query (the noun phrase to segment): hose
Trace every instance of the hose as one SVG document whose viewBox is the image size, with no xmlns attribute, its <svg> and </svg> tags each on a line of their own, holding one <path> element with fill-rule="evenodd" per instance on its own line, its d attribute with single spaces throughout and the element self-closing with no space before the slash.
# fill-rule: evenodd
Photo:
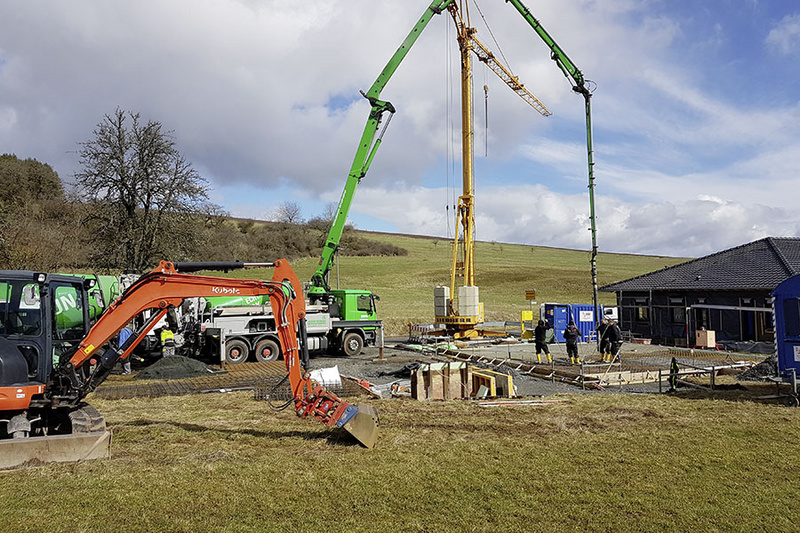
<svg viewBox="0 0 800 533">
<path fill-rule="evenodd" d="M 283 404 L 279 406 L 273 405 L 272 400 L 273 395 L 281 385 L 282 385 L 290 378 L 288 373 L 271 389 L 267 398 L 267 402 L 270 408 L 276 411 L 281 411 L 286 409 L 294 400 L 292 397 Z"/>
</svg>

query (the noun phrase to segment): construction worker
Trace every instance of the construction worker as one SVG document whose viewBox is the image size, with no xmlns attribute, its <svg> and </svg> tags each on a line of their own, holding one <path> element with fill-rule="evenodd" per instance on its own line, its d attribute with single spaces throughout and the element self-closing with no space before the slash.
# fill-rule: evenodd
<svg viewBox="0 0 800 533">
<path fill-rule="evenodd" d="M 606 333 L 609 350 L 608 362 L 612 362 L 616 360 L 623 342 L 622 333 L 617 323 L 613 321 L 609 321 L 609 325 Z"/>
<path fill-rule="evenodd" d="M 677 383 L 679 370 L 679 366 L 675 357 L 674 356 L 671 360 L 669 377 L 668 380 L 670 387 L 669 392 L 675 392 L 677 387 Z"/>
<path fill-rule="evenodd" d="M 540 319 L 534 330 L 534 337 L 537 360 L 541 364 L 541 351 L 546 354 L 548 363 L 552 362 L 552 358 L 550 354 L 549 348 L 546 342 L 547 330 L 553 328 L 545 321 Z"/>
<path fill-rule="evenodd" d="M 608 340 L 609 320 L 605 318 L 603 318 L 597 328 L 597 338 L 600 339 L 599 347 L 599 351 L 603 362 L 605 362 L 610 355 L 610 344 Z"/>
<path fill-rule="evenodd" d="M 161 329 L 160 337 L 162 353 L 162 357 L 171 356 L 175 356 L 175 351 L 174 334 L 171 329 L 167 325 Z"/>
<path fill-rule="evenodd" d="M 564 330 L 563 335 L 565 340 L 568 356 L 571 364 L 580 364 L 580 361 L 578 351 L 578 340 L 582 338 L 580 332 L 573 321 L 570 321 L 566 329 Z"/>
<path fill-rule="evenodd" d="M 118 338 L 117 343 L 118 349 L 122 354 L 122 348 L 125 343 L 133 334 L 133 323 L 129 323 L 124 327 L 122 328 L 118 334 Z M 123 374 L 127 375 L 131 374 L 131 361 L 130 357 L 122 361 L 123 370 Z"/>
</svg>

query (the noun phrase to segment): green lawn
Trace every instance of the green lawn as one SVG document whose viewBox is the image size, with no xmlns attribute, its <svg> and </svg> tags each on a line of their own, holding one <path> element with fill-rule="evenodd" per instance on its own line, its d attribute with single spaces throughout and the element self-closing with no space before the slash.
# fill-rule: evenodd
<svg viewBox="0 0 800 533">
<path fill-rule="evenodd" d="M 538 302 L 592 303 L 592 294 L 589 252 L 511 244 L 478 242 L 476 246 L 475 257 L 476 277 L 488 321 L 508 320 L 518 321 L 520 311 L 531 309 L 524 292 L 532 289 L 536 291 Z M 438 285 L 449 285 L 452 259 L 452 243 L 446 240 L 366 233 L 367 238 L 397 245 L 408 250 L 408 256 L 386 257 L 340 257 L 338 285 L 342 288 L 368 289 L 380 296 L 379 311 L 390 336 L 405 333 L 407 323 L 429 323 L 433 321 L 433 288 Z M 680 258 L 600 253 L 597 258 L 599 286 L 676 264 L 685 260 Z M 317 258 L 305 258 L 290 262 L 301 280 L 309 280 L 317 265 Z M 266 271 L 240 271 L 230 274 L 238 277 L 270 277 L 272 272 Z M 615 304 L 614 294 L 600 292 L 600 304 Z M 336 288 L 337 272 L 335 267 L 330 277 L 332 287 Z"/>
<path fill-rule="evenodd" d="M 383 421 L 378 446 L 370 451 L 351 444 L 349 437 L 287 411 L 276 413 L 244 391 L 235 394 L 92 402 L 105 414 L 114 434 L 113 457 L 106 461 L 38 467 L 0 474 L 0 523 L 5 531 L 92 532 L 96 531 L 191 532 L 329 531 L 334 532 L 599 531 L 797 531 L 792 515 L 800 494 L 800 410 L 736 400 L 735 396 L 719 399 L 688 399 L 675 396 L 606 394 L 561 396 L 562 403 L 542 407 L 480 408 L 469 402 L 374 401 Z"/>
<path fill-rule="evenodd" d="M 800 410 L 752 402 L 735 392 L 717 392 L 713 398 L 684 395 L 573 394 L 556 397 L 561 402 L 544 406 L 481 408 L 470 402 L 373 401 L 381 417 L 381 435 L 374 450 L 362 449 L 347 435 L 310 420 L 300 420 L 290 411 L 275 412 L 246 392 L 147 399 L 90 401 L 104 414 L 114 434 L 111 460 L 78 464 L 53 464 L 0 474 L 0 525 L 8 532 L 220 532 L 323 531 L 327 532 L 612 531 L 797 531 L 792 511 L 800 497 Z M 539 301 L 591 302 L 588 253 L 501 244 L 479 243 L 477 273 L 489 319 L 515 319 L 527 306 L 525 290 L 536 289 Z M 410 250 L 407 257 L 341 259 L 341 286 L 371 289 L 382 296 L 382 316 L 399 330 L 406 321 L 430 322 L 433 285 L 448 283 L 450 254 L 448 242 L 377 235 Z M 601 285 L 679 262 L 673 258 L 602 254 L 597 261 Z M 309 259 L 293 262 L 301 279 L 309 279 L 317 260 Z M 253 277 L 270 277 L 269 271 L 243 273 Z"/>
</svg>

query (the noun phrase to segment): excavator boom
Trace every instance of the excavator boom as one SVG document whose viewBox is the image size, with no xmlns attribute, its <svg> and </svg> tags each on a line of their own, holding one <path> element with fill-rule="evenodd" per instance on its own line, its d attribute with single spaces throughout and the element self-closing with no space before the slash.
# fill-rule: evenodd
<svg viewBox="0 0 800 533">
<path fill-rule="evenodd" d="M 14 335 L 0 335 L 0 419 L 6 422 L 5 432 L 1 428 L 0 449 L 0 468 L 9 468 L 28 462 L 71 461 L 107 455 L 110 435 L 100 414 L 84 402 L 85 397 L 102 383 L 119 360 L 127 358 L 149 329 L 170 310 L 189 297 L 229 295 L 247 296 L 268 295 L 274 314 L 296 412 L 299 417 L 313 417 L 330 427 L 340 427 L 349 432 L 366 447 L 373 447 L 377 439 L 378 417 L 373 407 L 350 404 L 311 380 L 301 363 L 301 351 L 305 350 L 305 304 L 300 282 L 285 259 L 271 264 L 275 269 L 272 281 L 232 279 L 194 275 L 179 270 L 195 271 L 199 266 L 189 263 L 161 262 L 158 267 L 143 276 L 114 301 L 84 335 L 74 342 L 62 341 L 58 326 L 31 329 L 31 339 L 26 340 L 21 326 L 13 331 Z M 65 285 L 85 303 L 86 290 L 77 295 L 84 281 L 62 276 L 51 286 L 47 274 L 18 275 L 12 280 L 13 274 L 6 271 L 8 281 L 0 280 L 0 285 L 15 288 L 6 290 L 6 309 L 24 296 L 27 303 L 14 310 L 25 318 L 36 315 L 41 317 L 56 316 L 55 305 Z M 41 360 L 28 368 L 46 368 L 31 379 L 32 373 L 24 369 L 23 348 L 32 344 L 42 348 L 39 353 L 56 353 L 50 346 L 71 345 L 75 345 L 61 353 L 57 363 Z M 138 328 L 122 346 L 103 348 L 126 325 L 145 310 L 153 310 L 151 318 Z M 224 263 L 227 270 L 233 263 Z M 214 268 L 206 262 L 203 267 Z"/>
</svg>

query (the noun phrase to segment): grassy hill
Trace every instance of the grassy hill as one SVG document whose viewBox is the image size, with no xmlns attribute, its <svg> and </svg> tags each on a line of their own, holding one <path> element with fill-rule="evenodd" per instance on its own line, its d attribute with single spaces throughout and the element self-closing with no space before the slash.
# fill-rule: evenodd
<svg viewBox="0 0 800 533">
<path fill-rule="evenodd" d="M 590 252 L 489 242 L 480 242 L 476 244 L 475 259 L 476 277 L 487 321 L 518 320 L 520 311 L 530 309 L 530 304 L 525 298 L 525 290 L 536 290 L 537 302 L 592 303 Z M 341 288 L 368 289 L 380 296 L 379 311 L 386 325 L 388 335 L 405 333 L 407 323 L 430 323 L 433 319 L 433 288 L 438 285 L 449 285 L 452 256 L 452 244 L 450 240 L 379 233 L 359 232 L 371 240 L 392 244 L 408 250 L 408 255 L 385 257 L 378 256 L 358 257 L 342 256 L 339 260 L 339 284 Z M 668 257 L 601 253 L 597 258 L 599 286 L 679 263 L 686 259 Z M 309 280 L 317 265 L 317 258 L 303 258 L 291 262 L 301 280 Z M 269 271 L 247 271 L 231 274 L 240 277 L 269 277 Z M 599 293 L 600 304 L 615 304 L 613 294 Z M 337 287 L 337 271 L 335 267 L 331 275 L 331 286 Z"/>
</svg>

